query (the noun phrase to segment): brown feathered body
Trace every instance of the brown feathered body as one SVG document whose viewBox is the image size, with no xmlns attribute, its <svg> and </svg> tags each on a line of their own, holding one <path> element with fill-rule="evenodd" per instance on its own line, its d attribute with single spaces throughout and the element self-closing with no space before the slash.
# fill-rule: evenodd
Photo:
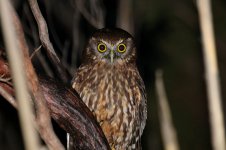
<svg viewBox="0 0 226 150">
<path fill-rule="evenodd" d="M 144 85 L 142 80 L 137 69 L 135 61 L 136 59 L 136 54 L 135 49 L 131 50 L 123 59 L 119 58 L 114 62 L 109 62 L 109 60 L 102 57 L 98 57 L 95 53 L 96 53 L 89 45 L 87 47 L 84 53 L 85 58 L 83 63 L 78 69 L 75 74 L 73 81 L 73 87 L 80 95 L 83 100 L 93 113 L 96 117 L 112 149 L 121 150 L 127 150 L 134 149 L 138 150 L 141 148 L 140 143 L 140 139 L 145 125 L 146 119 L 146 99 Z M 94 44 L 98 36 L 94 34 L 92 41 L 87 45 Z M 102 34 L 102 39 L 104 38 Z M 123 37 L 118 37 L 119 39 Z M 110 36 L 114 36 L 114 34 Z"/>
</svg>

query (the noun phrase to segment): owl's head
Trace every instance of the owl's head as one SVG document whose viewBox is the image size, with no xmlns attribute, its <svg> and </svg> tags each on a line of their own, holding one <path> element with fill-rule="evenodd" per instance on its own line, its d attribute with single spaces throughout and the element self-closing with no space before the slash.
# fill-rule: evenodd
<svg viewBox="0 0 226 150">
<path fill-rule="evenodd" d="M 103 61 L 107 63 L 112 64 L 126 62 L 131 63 L 135 62 L 136 58 L 136 50 L 133 38 L 129 33 L 121 29 L 116 28 L 114 29 L 110 29 L 104 28 L 98 30 L 91 36 L 84 52 L 85 57 L 86 61 Z"/>
</svg>

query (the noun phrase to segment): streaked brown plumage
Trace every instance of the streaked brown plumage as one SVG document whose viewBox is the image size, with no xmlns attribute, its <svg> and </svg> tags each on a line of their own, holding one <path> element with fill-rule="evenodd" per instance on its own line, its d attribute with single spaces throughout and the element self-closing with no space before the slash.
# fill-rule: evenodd
<svg viewBox="0 0 226 150">
<path fill-rule="evenodd" d="M 91 37 L 86 48 L 83 53 L 83 60 L 82 64 L 78 69 L 75 74 L 73 81 L 72 80 L 73 87 L 80 95 L 83 100 L 90 109 L 93 112 L 101 126 L 104 133 L 112 149 L 120 150 L 141 149 L 140 140 L 146 121 L 147 116 L 146 107 L 146 95 L 143 81 L 140 76 L 136 66 L 136 48 L 131 35 L 125 31 L 120 29 L 108 29 L 104 28 L 97 31 Z"/>
</svg>

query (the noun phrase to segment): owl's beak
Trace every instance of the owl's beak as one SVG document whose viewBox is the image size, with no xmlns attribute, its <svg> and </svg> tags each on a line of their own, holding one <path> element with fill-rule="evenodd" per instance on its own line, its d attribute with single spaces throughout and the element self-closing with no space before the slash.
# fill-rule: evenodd
<svg viewBox="0 0 226 150">
<path fill-rule="evenodd" d="M 114 60 L 113 61 L 114 57 L 114 50 L 111 50 L 110 53 L 110 58 L 112 64 Z"/>
</svg>

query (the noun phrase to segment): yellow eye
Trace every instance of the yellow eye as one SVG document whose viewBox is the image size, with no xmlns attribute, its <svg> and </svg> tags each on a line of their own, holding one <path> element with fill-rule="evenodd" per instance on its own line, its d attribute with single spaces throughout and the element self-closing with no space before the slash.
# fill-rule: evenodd
<svg viewBox="0 0 226 150">
<path fill-rule="evenodd" d="M 117 51 L 121 53 L 124 53 L 126 50 L 126 45 L 124 44 L 119 44 L 117 48 Z"/>
<path fill-rule="evenodd" d="M 103 53 L 104 52 L 108 49 L 107 48 L 105 44 L 101 43 L 99 44 L 98 44 L 97 48 L 99 52 Z"/>
</svg>

